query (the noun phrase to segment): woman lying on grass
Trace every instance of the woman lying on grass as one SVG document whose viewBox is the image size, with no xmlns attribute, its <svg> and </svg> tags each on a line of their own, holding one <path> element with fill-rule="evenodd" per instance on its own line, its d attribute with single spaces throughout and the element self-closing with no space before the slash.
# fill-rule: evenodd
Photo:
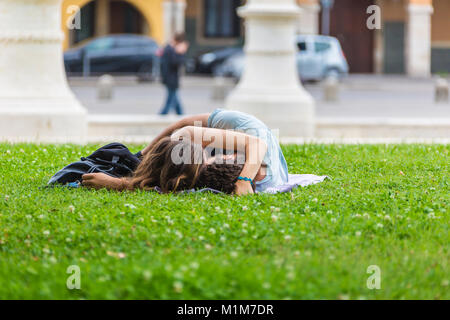
<svg viewBox="0 0 450 320">
<path fill-rule="evenodd" d="M 241 112 L 218 109 L 210 114 L 204 114 L 185 118 L 167 128 L 137 155 L 143 159 L 131 178 L 116 178 L 100 173 L 85 174 L 82 178 L 82 185 L 96 189 L 105 188 L 116 190 L 129 190 L 140 189 L 149 190 L 158 187 L 165 193 L 192 189 L 209 188 L 221 191 L 229 194 L 233 193 L 240 195 L 257 192 L 263 192 L 268 188 L 286 183 L 288 179 L 287 165 L 278 142 L 270 130 L 263 122 L 252 116 Z"/>
</svg>

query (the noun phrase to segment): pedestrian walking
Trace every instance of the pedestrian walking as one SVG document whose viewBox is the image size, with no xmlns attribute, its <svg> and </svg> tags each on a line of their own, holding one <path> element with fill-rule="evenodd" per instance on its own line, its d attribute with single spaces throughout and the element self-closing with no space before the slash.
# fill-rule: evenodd
<svg viewBox="0 0 450 320">
<path fill-rule="evenodd" d="M 184 63 L 185 59 L 185 55 L 188 49 L 189 45 L 185 38 L 185 33 L 177 33 L 173 38 L 169 44 L 167 44 L 163 51 L 161 59 L 161 72 L 162 82 L 165 86 L 167 90 L 167 98 L 164 106 L 160 113 L 162 115 L 167 115 L 172 109 L 179 115 L 183 114 L 183 109 L 178 94 L 180 73 L 180 69 Z"/>
</svg>

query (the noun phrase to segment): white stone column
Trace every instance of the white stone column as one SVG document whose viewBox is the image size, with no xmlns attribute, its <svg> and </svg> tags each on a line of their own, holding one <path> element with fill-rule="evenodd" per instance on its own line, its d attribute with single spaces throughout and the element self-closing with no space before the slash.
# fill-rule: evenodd
<svg viewBox="0 0 450 320">
<path fill-rule="evenodd" d="M 301 4 L 300 7 L 302 10 L 300 14 L 300 18 L 297 21 L 297 32 L 300 34 L 319 34 L 319 23 L 320 5 L 315 3 L 309 4 Z"/>
<path fill-rule="evenodd" d="M 185 16 L 186 2 L 183 0 L 164 0 L 163 5 L 163 13 L 164 35 L 164 42 L 169 42 L 173 36 L 177 32 L 185 32 Z"/>
<path fill-rule="evenodd" d="M 314 102 L 311 96 L 301 85 L 297 71 L 295 42 L 296 24 L 300 10 L 293 0 L 248 0 L 247 5 L 239 9 L 239 14 L 245 18 L 246 30 L 246 40 L 245 49 L 246 57 L 245 68 L 241 80 L 236 88 L 229 96 L 226 102 L 226 108 L 238 110 L 252 114 L 264 121 L 272 129 L 278 129 L 281 137 L 312 137 L 314 132 Z"/>
<path fill-rule="evenodd" d="M 76 99 L 67 84 L 63 64 L 62 46 L 63 34 L 61 30 L 61 0 L 0 0 L 0 140 L 27 141 L 59 141 L 82 142 L 85 138 L 87 130 L 86 111 Z"/>
<path fill-rule="evenodd" d="M 407 8 L 408 12 L 408 17 L 406 35 L 406 62 L 407 74 L 411 76 L 426 77 L 430 76 L 431 70 L 431 15 L 433 12 L 433 8 L 431 5 L 413 4 L 409 4 Z"/>
</svg>

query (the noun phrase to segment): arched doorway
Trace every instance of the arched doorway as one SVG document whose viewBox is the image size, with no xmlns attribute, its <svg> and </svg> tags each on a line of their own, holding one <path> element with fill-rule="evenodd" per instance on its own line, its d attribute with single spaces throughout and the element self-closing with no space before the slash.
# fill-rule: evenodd
<svg viewBox="0 0 450 320">
<path fill-rule="evenodd" d="M 145 19 L 139 11 L 132 5 L 126 2 L 122 1 L 111 1 L 110 6 L 110 33 L 114 34 L 123 33 L 127 33 L 144 34 L 148 33 L 149 27 Z"/>
<path fill-rule="evenodd" d="M 163 12 L 162 4 L 163 0 L 151 0 L 147 1 L 139 0 L 63 0 L 62 7 L 62 28 L 65 35 L 63 49 L 67 49 L 82 41 L 95 37 L 113 33 L 127 33 L 144 34 L 150 36 L 159 43 L 163 43 Z M 74 8 L 78 8 L 79 15 L 81 22 L 81 28 L 77 30 L 73 30 L 67 26 L 73 23 Z"/>
<path fill-rule="evenodd" d="M 97 36 L 103 36 L 107 34 L 122 34 L 126 33 L 137 34 L 149 34 L 149 27 L 147 21 L 140 11 L 131 4 L 125 1 L 117 0 L 108 1 L 106 6 L 100 4 L 100 1 L 96 0 L 88 3 L 81 8 L 79 15 L 81 28 L 70 30 L 69 37 L 69 44 L 73 46 L 87 39 Z"/>
</svg>

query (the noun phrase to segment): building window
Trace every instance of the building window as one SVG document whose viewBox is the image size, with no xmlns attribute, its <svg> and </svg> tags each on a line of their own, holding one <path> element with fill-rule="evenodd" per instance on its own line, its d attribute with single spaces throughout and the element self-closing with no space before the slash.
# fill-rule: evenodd
<svg viewBox="0 0 450 320">
<path fill-rule="evenodd" d="M 240 36 L 240 19 L 237 14 L 237 9 L 241 4 L 241 0 L 204 0 L 204 34 L 205 38 L 235 38 Z"/>
<path fill-rule="evenodd" d="M 94 36 L 95 32 L 95 22 L 96 2 L 94 1 L 89 3 L 82 7 L 78 14 L 81 20 L 81 29 L 75 29 L 71 30 L 71 44 L 76 44 L 82 41 L 90 38 Z"/>
</svg>

